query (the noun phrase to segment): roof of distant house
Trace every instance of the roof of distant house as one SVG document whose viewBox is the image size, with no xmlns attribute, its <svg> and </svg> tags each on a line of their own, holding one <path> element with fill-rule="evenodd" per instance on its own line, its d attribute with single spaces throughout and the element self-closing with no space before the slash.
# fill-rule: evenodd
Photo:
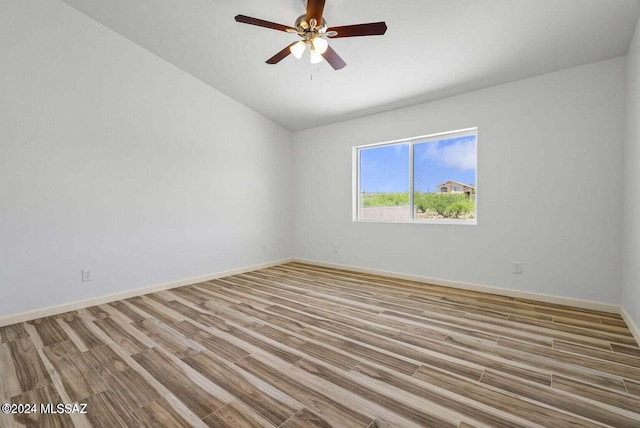
<svg viewBox="0 0 640 428">
<path fill-rule="evenodd" d="M 476 189 L 474 185 L 462 183 L 454 180 L 448 180 L 438 185 L 438 187 L 439 187 L 447 183 L 455 183 L 464 186 Z"/>
</svg>

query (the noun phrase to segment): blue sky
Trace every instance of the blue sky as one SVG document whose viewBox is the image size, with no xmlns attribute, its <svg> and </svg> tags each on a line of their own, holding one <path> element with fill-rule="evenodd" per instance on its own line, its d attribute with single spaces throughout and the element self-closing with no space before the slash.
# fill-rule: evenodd
<svg viewBox="0 0 640 428">
<path fill-rule="evenodd" d="M 476 149 L 476 137 L 472 135 L 423 143 L 414 143 L 414 159 L 415 191 L 430 192 L 437 191 L 437 185 L 448 180 L 452 180 L 475 185 Z M 409 160 L 409 144 L 377 147 L 360 150 L 360 177 L 361 191 L 372 192 L 408 192 Z"/>
</svg>

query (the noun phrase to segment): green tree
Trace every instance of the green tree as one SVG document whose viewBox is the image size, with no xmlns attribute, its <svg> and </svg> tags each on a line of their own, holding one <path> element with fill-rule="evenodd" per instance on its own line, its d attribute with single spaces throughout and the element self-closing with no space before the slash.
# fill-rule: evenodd
<svg viewBox="0 0 640 428">
<path fill-rule="evenodd" d="M 362 201 L 363 206 L 368 207 L 380 207 L 397 206 L 408 205 L 409 201 L 409 197 L 407 192 L 399 192 L 395 193 L 378 193 L 366 194 Z"/>
<path fill-rule="evenodd" d="M 460 216 L 465 215 L 471 212 L 474 208 L 474 203 L 470 200 L 467 199 L 463 200 L 454 202 L 446 207 L 444 216 L 448 218 L 460 218 Z"/>
<path fill-rule="evenodd" d="M 474 202 L 468 199 L 464 194 L 442 193 L 421 193 L 416 197 L 414 197 L 416 208 L 421 212 L 429 211 L 446 218 L 457 218 L 474 210 Z"/>
<path fill-rule="evenodd" d="M 429 212 L 447 218 L 459 218 L 473 212 L 475 208 L 475 203 L 463 194 L 451 193 L 430 193 L 414 192 L 414 204 L 417 210 L 422 213 Z M 405 206 L 409 204 L 409 194 L 406 192 L 390 192 L 388 193 L 363 193 L 362 204 L 365 207 L 380 207 Z"/>
</svg>

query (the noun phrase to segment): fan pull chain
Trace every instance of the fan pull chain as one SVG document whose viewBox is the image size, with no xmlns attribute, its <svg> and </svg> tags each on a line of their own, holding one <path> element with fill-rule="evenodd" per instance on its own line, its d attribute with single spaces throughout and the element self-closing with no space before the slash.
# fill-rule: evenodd
<svg viewBox="0 0 640 428">
<path fill-rule="evenodd" d="M 310 74 L 310 81 L 313 81 L 313 73 L 314 69 L 312 66 L 312 70 Z M 320 72 L 320 66 L 318 65 L 315 67 L 315 71 Z"/>
</svg>

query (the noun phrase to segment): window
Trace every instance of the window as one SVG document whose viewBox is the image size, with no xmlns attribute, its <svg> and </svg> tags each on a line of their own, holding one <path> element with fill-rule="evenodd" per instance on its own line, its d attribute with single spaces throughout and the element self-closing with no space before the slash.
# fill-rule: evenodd
<svg viewBox="0 0 640 428">
<path fill-rule="evenodd" d="M 354 147 L 354 220 L 360 221 L 415 222 L 432 223 L 476 224 L 477 174 L 477 128 L 358 147 Z"/>
</svg>

